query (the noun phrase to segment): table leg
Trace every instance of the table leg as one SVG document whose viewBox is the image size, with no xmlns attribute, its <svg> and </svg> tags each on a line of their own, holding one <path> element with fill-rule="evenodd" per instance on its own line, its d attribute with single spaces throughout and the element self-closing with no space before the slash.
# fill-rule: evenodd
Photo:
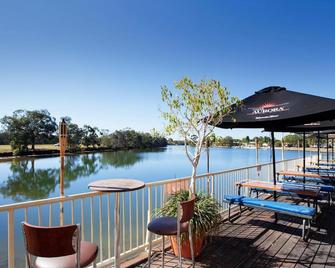
<svg viewBox="0 0 335 268">
<path fill-rule="evenodd" d="M 115 268 L 119 268 L 120 266 L 120 194 L 121 193 L 117 192 L 115 194 L 115 206 L 114 210 L 115 224 L 115 230 L 114 234 L 115 238 L 114 243 L 114 251 L 115 259 L 114 264 Z"/>
</svg>

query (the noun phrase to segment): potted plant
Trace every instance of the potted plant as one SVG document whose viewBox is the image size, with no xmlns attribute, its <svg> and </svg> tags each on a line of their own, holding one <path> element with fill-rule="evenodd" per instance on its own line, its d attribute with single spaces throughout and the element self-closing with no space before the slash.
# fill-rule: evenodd
<svg viewBox="0 0 335 268">
<path fill-rule="evenodd" d="M 194 253 L 195 257 L 199 255 L 201 251 L 203 244 L 205 236 L 208 232 L 213 231 L 218 227 L 221 221 L 220 209 L 220 205 L 214 198 L 207 194 L 203 193 L 199 193 L 196 195 L 194 215 L 191 221 L 193 233 L 193 245 Z M 177 217 L 177 207 L 178 203 L 184 201 L 188 200 L 189 196 L 189 190 L 180 190 L 169 197 L 167 201 L 163 206 L 156 211 L 156 214 L 160 216 L 166 216 Z M 188 235 L 182 234 L 181 239 L 181 256 L 187 258 L 191 258 L 190 245 Z M 172 248 L 175 254 L 178 255 L 178 246 L 176 236 L 170 237 L 171 241 Z"/>
</svg>

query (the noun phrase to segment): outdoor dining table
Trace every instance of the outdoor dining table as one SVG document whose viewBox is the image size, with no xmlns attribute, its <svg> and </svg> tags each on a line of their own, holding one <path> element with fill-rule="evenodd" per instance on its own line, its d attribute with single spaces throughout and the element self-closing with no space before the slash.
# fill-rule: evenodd
<svg viewBox="0 0 335 268">
<path fill-rule="evenodd" d="M 253 180 L 249 180 L 245 181 L 237 182 L 236 185 L 238 188 L 238 193 L 240 196 L 241 192 L 241 188 L 244 187 L 255 190 L 258 195 L 258 191 L 280 192 L 296 194 L 298 196 L 302 196 L 307 199 L 312 199 L 314 202 L 315 207 L 317 210 L 317 203 L 320 191 L 320 188 L 318 187 L 313 186 L 313 187 L 307 185 L 303 186 L 301 186 L 295 185 L 291 183 L 285 184 L 287 183 L 277 183 L 275 184 L 271 182 Z"/>
<path fill-rule="evenodd" d="M 298 177 L 313 178 L 317 179 L 328 180 L 330 181 L 335 180 L 335 177 L 330 175 L 322 174 L 323 175 L 316 173 L 309 173 L 297 171 L 279 171 L 281 172 L 277 172 L 277 180 L 279 176 L 289 176 Z"/>
<path fill-rule="evenodd" d="M 95 191 L 104 192 L 111 192 L 115 193 L 114 219 L 114 233 L 115 237 L 114 242 L 114 252 L 115 258 L 114 265 L 116 268 L 120 267 L 120 192 L 127 192 L 134 191 L 139 189 L 144 188 L 145 184 L 141 181 L 132 179 L 106 179 L 104 180 L 100 180 L 93 182 L 88 185 L 88 188 Z"/>
</svg>

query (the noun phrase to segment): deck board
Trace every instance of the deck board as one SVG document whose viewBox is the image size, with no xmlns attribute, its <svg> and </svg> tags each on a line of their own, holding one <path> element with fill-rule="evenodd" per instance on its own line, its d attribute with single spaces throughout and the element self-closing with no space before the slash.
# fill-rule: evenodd
<svg viewBox="0 0 335 268">
<path fill-rule="evenodd" d="M 255 209 L 251 210 L 244 210 L 241 216 L 237 218 L 231 223 L 227 221 L 223 222 L 215 235 L 207 239 L 207 243 L 202 253 L 196 260 L 196 267 L 217 267 L 230 268 L 241 267 L 245 268 L 258 267 L 311 267 L 315 268 L 320 267 L 335 267 L 335 206 L 328 207 L 324 206 L 321 213 L 316 222 L 312 224 L 312 231 L 310 235 L 310 239 L 306 242 L 301 237 L 301 228 L 302 220 L 288 216 L 283 215 L 279 215 L 277 224 L 272 212 Z M 177 267 L 178 263 L 177 259 L 172 257 L 166 257 L 165 267 Z M 159 255 L 154 260 L 151 267 L 161 267 L 161 256 Z M 186 261 L 182 267 L 191 267 L 191 261 Z M 144 263 L 138 267 L 144 267 Z"/>
</svg>

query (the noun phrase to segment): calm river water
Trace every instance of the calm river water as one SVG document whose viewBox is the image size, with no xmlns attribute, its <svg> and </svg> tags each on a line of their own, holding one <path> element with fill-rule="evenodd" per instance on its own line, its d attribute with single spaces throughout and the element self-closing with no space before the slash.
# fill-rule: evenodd
<svg viewBox="0 0 335 268">
<path fill-rule="evenodd" d="M 110 178 L 135 178 L 147 182 L 189 176 L 191 172 L 191 166 L 185 155 L 184 146 L 167 146 L 169 147 L 152 150 L 110 152 L 86 154 L 65 157 L 65 180 L 64 185 L 65 195 L 88 192 L 87 185 L 94 180 Z M 26 159 L 9 161 L 0 163 L 0 205 L 59 196 L 59 173 L 60 161 L 59 157 L 48 157 L 50 158 Z M 256 164 L 256 152 L 252 149 L 228 148 L 210 148 L 210 172 L 252 165 Z M 140 211 L 138 220 L 135 213 L 129 211 L 129 204 L 125 204 L 124 216 L 128 215 L 122 224 L 123 228 L 130 232 L 123 232 L 123 250 L 132 241 L 136 244 L 135 235 L 131 238 L 129 234 L 134 234 L 138 231 L 134 221 L 139 222 L 139 230 L 145 229 L 145 223 L 148 203 Z M 14 235 L 15 267 L 25 267 L 24 246 L 20 222 L 24 220 L 24 210 L 19 210 L 14 213 Z M 85 224 L 83 231 L 87 238 L 94 236 L 93 241 L 99 244 L 99 224 L 96 224 L 90 229 L 90 207 L 89 200 L 83 201 L 84 212 L 80 212 L 80 203 L 76 202 L 74 222 L 78 223 L 83 220 Z M 0 268 L 7 267 L 7 257 L 8 253 L 7 242 L 8 217 L 7 213 L 0 213 L 0 264 Z M 103 258 L 107 257 L 107 219 L 105 213 L 101 219 L 103 237 L 101 247 Z M 270 149 L 260 149 L 259 154 L 259 163 L 265 163 L 270 161 Z M 51 211 L 47 205 L 41 208 L 41 223 L 47 225 Z M 36 208 L 29 209 L 28 218 L 29 223 L 37 224 L 38 214 Z M 51 218 L 54 224 L 58 225 L 59 215 L 59 208 L 56 203 L 53 207 Z M 205 173 L 206 169 L 206 155 L 203 153 L 199 166 L 198 174 Z M 302 152 L 294 151 L 285 151 L 285 159 L 301 156 Z M 70 213 L 69 202 L 64 207 L 65 223 L 69 223 Z M 93 205 L 94 219 L 98 219 L 99 204 L 96 198 Z M 139 235 L 140 241 L 144 241 L 145 232 L 140 230 Z M 281 150 L 276 150 L 277 161 L 281 159 Z M 107 202 L 104 198 L 103 208 L 106 213 Z M 146 194 L 142 200 L 147 200 Z M 129 216 L 133 215 L 131 223 Z"/>
<path fill-rule="evenodd" d="M 186 158 L 183 146 L 167 146 L 169 147 L 150 150 L 109 152 L 85 154 L 81 155 L 69 156 L 65 157 L 65 195 L 77 193 L 88 192 L 87 185 L 91 182 L 98 179 L 113 178 L 133 178 L 142 180 L 146 182 L 188 176 L 191 174 L 191 166 L 189 162 Z M 24 201 L 40 199 L 57 196 L 59 195 L 59 173 L 60 161 L 59 157 L 18 160 L 0 163 L 0 205 Z M 210 170 L 212 172 L 255 164 L 256 160 L 256 155 L 255 150 L 251 149 L 231 148 L 210 148 Z M 259 163 L 270 162 L 270 149 L 259 149 Z M 206 158 L 204 153 L 199 164 L 198 174 L 206 172 Z M 285 151 L 285 159 L 301 156 L 302 153 L 297 151 Z M 276 151 L 277 160 L 281 159 L 281 150 Z"/>
</svg>

